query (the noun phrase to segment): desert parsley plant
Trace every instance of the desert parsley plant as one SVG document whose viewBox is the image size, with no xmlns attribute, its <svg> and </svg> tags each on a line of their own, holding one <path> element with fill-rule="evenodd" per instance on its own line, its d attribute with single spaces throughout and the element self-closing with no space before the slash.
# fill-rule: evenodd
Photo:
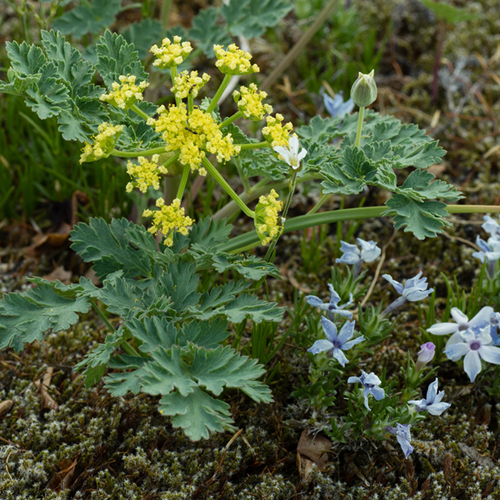
<svg viewBox="0 0 500 500">
<path fill-rule="evenodd" d="M 233 77 L 251 75 L 260 72 L 251 55 L 234 45 L 214 45 L 215 68 L 224 78 L 211 97 L 200 98 L 211 82 L 211 75 L 178 69 L 193 53 L 192 45 L 177 35 L 152 45 L 153 66 L 171 75 L 171 102 L 159 107 L 143 98 L 150 80 L 134 47 L 121 36 L 107 31 L 96 44 L 96 64 L 86 61 L 61 33 L 42 31 L 42 46 L 14 42 L 6 44 L 11 63 L 7 82 L 0 82 L 0 91 L 20 95 L 41 119 L 56 117 L 63 139 L 82 142 L 81 164 L 112 156 L 123 159 L 131 181 L 123 189 L 155 192 L 166 179 L 171 195 L 158 196 L 153 207 L 146 208 L 142 215 L 150 220 L 148 229 L 123 220 L 113 220 L 110 225 L 97 218 L 76 226 L 70 234 L 74 250 L 87 262 L 91 262 L 103 285 L 100 289 L 83 277 L 78 284 L 66 285 L 34 279 L 38 287 L 23 294 L 8 294 L 0 304 L 0 348 L 22 349 L 26 343 L 42 339 L 47 330 L 61 331 L 78 322 L 78 315 L 93 307 L 110 327 L 107 338 L 76 367 L 85 372 L 87 386 L 102 379 L 113 395 L 146 393 L 161 396 L 159 410 L 192 439 L 208 438 L 209 432 L 233 428 L 228 405 L 219 398 L 224 389 L 240 389 L 257 402 L 270 402 L 270 390 L 260 381 L 264 368 L 225 345 L 230 323 L 280 321 L 282 310 L 248 292 L 251 283 L 279 273 L 271 263 L 276 243 L 283 232 L 341 220 L 385 215 L 394 216 L 394 223 L 421 238 L 437 235 L 448 222 L 443 219 L 454 209 L 435 198 L 451 202 L 463 197 L 458 191 L 426 170 L 446 153 L 419 128 L 364 109 L 377 97 L 373 73 L 360 76 L 353 86 L 352 97 L 360 112 L 325 119 L 318 117 L 296 131 L 265 100 L 267 95 L 254 84 L 242 85 L 233 95 L 238 111 L 230 117 L 222 117 L 217 103 Z M 328 340 L 316 349 L 321 352 L 326 345 L 345 364 L 358 345 L 372 346 L 387 334 L 389 325 L 377 309 L 358 317 L 363 343 L 352 323 L 336 325 L 341 307 L 333 300 L 326 308 L 333 317 L 327 318 Z M 193 177 L 210 175 L 233 200 L 214 220 L 198 220 L 185 214 L 186 188 Z M 315 213 L 331 194 L 356 194 L 372 184 L 394 193 L 383 207 Z M 296 184 L 320 181 L 324 196 L 308 215 L 286 221 Z M 374 403 L 373 415 L 379 415 L 373 427 L 375 435 L 394 423 L 409 425 L 419 419 L 404 409 L 398 412 L 390 396 Z M 221 218 L 240 211 L 253 221 L 256 230 L 229 240 L 230 227 Z M 243 193 L 237 194 L 225 179 L 223 164 L 234 162 L 245 186 Z M 237 120 L 263 121 L 259 138 L 247 137 L 236 124 Z M 208 271 L 219 273 L 230 271 L 240 278 L 217 286 L 212 279 L 199 279 Z M 237 253 L 258 243 L 269 247 L 265 260 Z M 415 167 L 401 186 L 397 182 L 396 169 Z M 351 404 L 360 412 L 367 411 L 364 400 L 353 393 Z M 423 286 L 417 275 L 415 286 L 403 288 L 404 300 L 413 300 L 411 289 Z M 359 254 L 361 261 L 375 257 L 369 243 Z M 119 316 L 118 328 L 112 327 L 107 315 Z M 96 72 L 105 86 L 95 85 Z M 261 178 L 253 186 L 248 179 Z M 473 210 L 462 205 L 455 210 Z M 333 142 L 341 137 L 340 148 Z"/>
</svg>

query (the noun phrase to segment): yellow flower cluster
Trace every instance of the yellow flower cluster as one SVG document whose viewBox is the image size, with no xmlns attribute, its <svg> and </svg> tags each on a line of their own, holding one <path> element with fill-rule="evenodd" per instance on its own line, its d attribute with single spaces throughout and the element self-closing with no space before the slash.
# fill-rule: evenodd
<svg viewBox="0 0 500 500">
<path fill-rule="evenodd" d="M 127 173 L 133 178 L 135 177 L 134 181 L 127 184 L 126 188 L 126 192 L 130 193 L 134 187 L 138 187 L 141 192 L 146 193 L 149 186 L 153 186 L 157 191 L 160 187 L 160 174 L 167 174 L 167 169 L 162 166 L 158 166 L 159 155 L 153 155 L 151 161 L 149 161 L 144 157 L 138 157 L 139 165 L 132 163 L 130 160 L 127 165 Z"/>
<path fill-rule="evenodd" d="M 196 107 L 189 115 L 184 102 L 178 106 L 174 105 L 169 107 L 168 112 L 163 105 L 157 111 L 160 116 L 158 120 L 150 119 L 147 123 L 155 128 L 157 132 L 161 134 L 166 143 L 166 151 L 180 151 L 179 161 L 184 165 L 189 165 L 192 171 L 199 170 L 200 175 L 206 175 L 206 170 L 198 167 L 205 156 L 205 151 L 216 155 L 219 162 L 228 161 L 239 153 L 241 148 L 234 145 L 231 134 L 224 135 L 211 115 Z"/>
<path fill-rule="evenodd" d="M 264 246 L 271 242 L 276 237 L 280 234 L 282 227 L 277 213 L 283 209 L 283 202 L 278 201 L 278 195 L 273 188 L 268 196 L 260 196 L 255 212 L 255 225 L 257 233 L 261 241 Z"/>
<path fill-rule="evenodd" d="M 240 110 L 246 118 L 256 121 L 262 120 L 265 114 L 269 114 L 273 112 L 273 108 L 268 104 L 262 104 L 262 100 L 267 97 L 267 93 L 259 91 L 256 84 L 252 83 L 248 87 L 241 86 L 239 91 L 235 90 L 233 96 Z"/>
<path fill-rule="evenodd" d="M 177 36 L 173 36 L 173 42 L 168 38 L 164 38 L 162 42 L 162 47 L 159 48 L 157 45 L 153 45 L 150 50 L 157 58 L 152 64 L 162 69 L 166 69 L 180 65 L 193 49 L 190 42 L 181 42 L 181 37 Z"/>
<path fill-rule="evenodd" d="M 133 75 L 126 76 L 122 75 L 119 78 L 120 83 L 113 82 L 112 87 L 113 90 L 108 94 L 101 95 L 99 100 L 107 102 L 121 109 L 126 110 L 138 101 L 143 100 L 143 91 L 150 84 L 145 81 L 140 82 L 139 85 L 135 85 L 136 77 L 137 76 Z"/>
<path fill-rule="evenodd" d="M 99 133 L 94 137 L 94 143 L 93 145 L 86 142 L 82 150 L 80 158 L 80 163 L 96 161 L 98 159 L 107 157 L 111 154 L 120 135 L 123 129 L 123 125 L 118 125 L 114 126 L 110 123 L 104 122 L 99 125 L 98 130 Z"/>
<path fill-rule="evenodd" d="M 224 50 L 221 45 L 214 45 L 214 51 L 217 58 L 216 66 L 223 74 L 232 75 L 245 75 L 261 71 L 256 64 L 251 65 L 250 60 L 252 56 L 250 53 L 242 51 L 234 43 L 228 46 L 227 50 Z"/>
<path fill-rule="evenodd" d="M 269 116 L 267 118 L 267 126 L 262 129 L 263 137 L 269 142 L 273 148 L 279 146 L 288 147 L 288 143 L 290 134 L 293 129 L 293 125 L 289 122 L 282 126 L 281 122 L 283 121 L 284 117 L 280 114 L 276 114 L 276 118 Z"/>
<path fill-rule="evenodd" d="M 181 199 L 175 198 L 171 205 L 165 206 L 164 198 L 159 198 L 156 202 L 156 206 L 161 210 L 154 210 L 146 209 L 143 213 L 143 217 L 147 217 L 154 216 L 153 225 L 147 230 L 152 233 L 156 234 L 161 231 L 165 237 L 164 244 L 167 246 L 173 246 L 173 232 L 175 231 L 184 235 L 188 235 L 188 227 L 193 225 L 194 221 L 189 216 L 185 216 L 185 209 L 180 207 Z"/>
<path fill-rule="evenodd" d="M 184 99 L 190 95 L 194 98 L 198 97 L 199 90 L 210 80 L 210 76 L 205 73 L 200 78 L 197 71 L 191 71 L 191 73 L 184 71 L 174 78 L 174 87 L 171 88 L 176 98 Z"/>
</svg>

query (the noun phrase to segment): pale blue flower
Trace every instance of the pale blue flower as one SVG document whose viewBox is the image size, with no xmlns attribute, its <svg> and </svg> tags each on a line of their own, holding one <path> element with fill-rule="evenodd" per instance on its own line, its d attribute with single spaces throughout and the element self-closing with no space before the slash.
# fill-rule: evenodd
<svg viewBox="0 0 500 500">
<path fill-rule="evenodd" d="M 372 394 L 378 402 L 385 397 L 385 392 L 383 388 L 377 387 L 381 384 L 381 380 L 373 372 L 368 374 L 361 369 L 361 377 L 349 377 L 347 383 L 358 383 L 362 384 L 364 388 L 364 392 L 363 394 L 364 398 L 365 406 L 370 412 L 371 410 L 368 405 L 368 395 Z"/>
<path fill-rule="evenodd" d="M 500 348 L 491 346 L 492 340 L 490 333 L 490 326 L 486 326 L 485 328 L 479 329 L 477 333 L 471 329 L 461 332 L 462 342 L 458 342 L 446 348 L 444 352 L 450 360 L 457 361 L 465 355 L 464 362 L 464 369 L 473 383 L 477 375 L 481 370 L 481 359 L 487 362 L 500 365 Z"/>
<path fill-rule="evenodd" d="M 334 319 L 334 314 L 348 318 L 352 318 L 352 314 L 348 311 L 344 311 L 343 309 L 349 306 L 353 301 L 352 293 L 350 293 L 349 301 L 343 305 L 339 306 L 338 304 L 340 301 L 340 297 L 331 284 L 328 284 L 331 294 L 331 298 L 328 304 L 323 303 L 318 297 L 310 295 L 306 297 L 306 299 L 309 305 L 320 308 L 320 309 L 328 312 L 330 319 Z"/>
<path fill-rule="evenodd" d="M 409 455 L 415 449 L 411 445 L 411 436 L 410 432 L 411 424 L 401 424 L 397 423 L 397 427 L 390 426 L 386 426 L 385 430 L 390 433 L 396 435 L 397 440 L 401 447 L 406 459 Z"/>
<path fill-rule="evenodd" d="M 493 237 L 490 237 L 487 242 L 483 240 L 477 235 L 476 241 L 477 247 L 479 245 L 480 251 L 472 253 L 472 256 L 477 258 L 484 262 L 485 258 L 489 262 L 496 262 L 500 257 L 500 240 Z"/>
<path fill-rule="evenodd" d="M 327 352 L 332 356 L 338 360 L 340 364 L 344 367 L 348 361 L 343 352 L 350 349 L 355 345 L 365 340 L 363 336 L 359 336 L 350 341 L 354 333 L 354 329 L 355 321 L 345 323 L 338 334 L 336 325 L 331 321 L 322 316 L 321 320 L 325 335 L 327 339 L 317 340 L 308 351 L 314 354 L 317 354 L 323 352 Z"/>
<path fill-rule="evenodd" d="M 343 92 L 339 91 L 333 99 L 326 93 L 323 94 L 323 99 L 325 107 L 331 116 L 338 116 L 342 117 L 346 114 L 350 114 L 354 108 L 354 103 L 351 98 L 344 102 L 343 96 Z"/>
<path fill-rule="evenodd" d="M 421 270 L 416 276 L 410 279 L 406 280 L 405 284 L 403 285 L 395 280 L 389 274 L 384 274 L 382 277 L 391 283 L 395 289 L 397 293 L 401 294 L 401 296 L 384 310 L 382 314 L 386 314 L 400 306 L 407 301 L 419 301 L 426 297 L 434 291 L 434 288 L 427 289 L 428 285 L 427 278 L 420 278 L 422 274 Z"/>
<path fill-rule="evenodd" d="M 497 332 L 498 327 L 499 329 L 500 323 L 500 313 L 497 313 L 493 312 L 490 316 L 490 335 L 492 338 L 492 343 L 496 346 L 500 344 L 500 338 Z"/>
<path fill-rule="evenodd" d="M 462 342 L 461 332 L 471 329 L 477 328 L 480 329 L 486 327 L 490 322 L 490 318 L 494 311 L 492 307 L 486 306 L 481 309 L 470 321 L 466 315 L 456 307 L 453 307 L 450 312 L 452 317 L 456 323 L 449 322 L 439 323 L 432 326 L 426 331 L 434 335 L 442 335 L 453 334 L 448 341 L 446 345 L 446 349 L 450 346 L 458 342 Z"/>
<path fill-rule="evenodd" d="M 357 243 L 361 246 L 361 250 L 355 245 L 349 244 L 341 240 L 341 251 L 344 253 L 340 259 L 336 259 L 336 263 L 357 264 L 362 262 L 371 263 L 380 256 L 381 250 L 374 241 L 365 241 L 360 238 L 357 238 Z"/>
<path fill-rule="evenodd" d="M 482 228 L 493 237 L 497 238 L 495 239 L 500 239 L 500 226 L 491 216 L 487 215 L 486 215 L 482 218 L 486 221 L 482 224 Z"/>
<path fill-rule="evenodd" d="M 415 400 L 408 401 L 408 405 L 409 404 L 415 405 L 418 412 L 426 411 L 433 415 L 441 415 L 445 410 L 451 406 L 449 403 L 445 403 L 441 401 L 445 393 L 442 391 L 438 393 L 437 391 L 438 385 L 438 380 L 436 377 L 435 381 L 428 386 L 427 394 L 426 398 L 419 401 Z"/>
</svg>

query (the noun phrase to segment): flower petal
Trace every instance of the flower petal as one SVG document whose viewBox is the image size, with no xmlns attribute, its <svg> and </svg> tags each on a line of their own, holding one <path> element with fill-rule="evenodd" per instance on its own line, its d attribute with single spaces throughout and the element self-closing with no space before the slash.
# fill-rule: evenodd
<svg viewBox="0 0 500 500">
<path fill-rule="evenodd" d="M 495 364 L 500 365 L 500 348 L 491 346 L 481 346 L 478 352 L 480 356 L 484 361 Z"/>
<path fill-rule="evenodd" d="M 473 383 L 477 375 L 481 370 L 481 362 L 480 357 L 477 351 L 469 351 L 466 355 L 464 359 L 464 369 Z M 455 344 L 458 345 L 460 344 Z"/>
<path fill-rule="evenodd" d="M 426 399 L 428 403 L 428 404 L 432 404 L 436 398 L 438 385 L 438 380 L 436 377 L 435 381 L 430 384 L 427 391 L 427 395 Z"/>
<path fill-rule="evenodd" d="M 458 361 L 460 359 L 469 352 L 470 352 L 470 348 L 468 343 L 460 342 L 452 345 L 446 348 L 444 352 L 450 360 L 454 361 Z"/>
<path fill-rule="evenodd" d="M 338 343 L 342 344 L 346 343 L 349 339 L 351 339 L 354 333 L 354 331 L 355 321 L 347 321 L 342 327 L 337 337 Z"/>
<path fill-rule="evenodd" d="M 429 406 L 428 406 L 427 410 L 430 414 L 435 415 L 437 416 L 442 414 L 445 410 L 451 406 L 449 403 L 443 403 L 445 402 L 441 403 L 436 403 Z"/>
<path fill-rule="evenodd" d="M 377 387 L 373 387 L 371 390 L 371 392 L 377 401 L 378 401 L 384 398 L 385 396 L 385 392 L 383 388 Z"/>
<path fill-rule="evenodd" d="M 464 324 L 464 325 L 468 323 L 468 317 L 461 311 L 456 307 L 451 308 L 451 315 L 456 322 L 460 325 L 460 324 Z"/>
<path fill-rule="evenodd" d="M 316 341 L 311 348 L 308 349 L 308 352 L 311 352 L 312 354 L 316 354 L 327 351 L 331 350 L 334 347 L 332 343 L 327 340 L 323 339 Z"/>
<path fill-rule="evenodd" d="M 348 360 L 342 351 L 342 350 L 335 348 L 333 351 L 333 357 L 335 357 L 344 368 L 348 361 Z"/>
<path fill-rule="evenodd" d="M 438 323 L 434 325 L 427 329 L 427 333 L 428 332 L 434 335 L 445 335 L 453 333 L 458 331 L 459 324 L 446 322 L 444 323 Z"/>
<path fill-rule="evenodd" d="M 320 307 L 324 305 L 322 301 L 317 297 L 315 296 L 310 295 L 306 297 L 306 300 L 309 305 L 316 307 Z"/>
<path fill-rule="evenodd" d="M 341 349 L 344 350 L 348 350 L 352 348 L 355 345 L 365 340 L 364 336 L 360 335 L 362 336 L 357 337 L 354 339 L 350 341 L 343 344 L 342 343 Z"/>
<path fill-rule="evenodd" d="M 336 339 L 337 341 L 337 328 L 335 324 L 331 321 L 328 319 L 322 316 L 321 320 L 325 335 L 330 342 L 333 343 Z"/>
<path fill-rule="evenodd" d="M 485 324 L 480 326 L 484 326 L 489 323 L 490 317 L 494 312 L 493 308 L 489 306 L 485 306 L 487 307 L 484 307 L 471 319 L 469 323 L 469 327 L 476 326 L 478 326 L 481 322 L 485 322 Z"/>
<path fill-rule="evenodd" d="M 395 289 L 397 293 L 402 294 L 403 292 L 403 285 L 395 280 L 388 274 L 385 274 L 381 276 L 391 283 Z"/>
<path fill-rule="evenodd" d="M 355 377 L 351 376 L 350 378 L 349 376 L 347 383 L 362 383 L 361 379 L 359 377 Z"/>
</svg>

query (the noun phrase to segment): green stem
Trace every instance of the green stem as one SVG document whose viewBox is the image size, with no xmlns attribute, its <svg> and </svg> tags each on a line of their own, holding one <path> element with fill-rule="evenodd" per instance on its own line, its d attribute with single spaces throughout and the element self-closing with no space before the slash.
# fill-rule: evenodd
<svg viewBox="0 0 500 500">
<path fill-rule="evenodd" d="M 152 149 L 148 150 L 138 151 L 124 152 L 126 151 L 113 150 L 110 155 L 118 157 L 129 158 L 141 156 L 150 156 L 156 154 L 162 154 L 166 152 L 165 147 L 161 147 Z"/>
<path fill-rule="evenodd" d="M 97 313 L 112 333 L 116 333 L 116 331 L 104 314 L 99 308 L 96 303 L 95 299 L 91 299 L 91 304 L 93 308 Z M 134 348 L 128 344 L 124 339 L 120 344 L 121 346 L 127 354 L 135 356 L 140 356 L 140 354 L 136 352 Z"/>
<path fill-rule="evenodd" d="M 267 184 L 268 180 L 264 179 L 255 184 L 248 192 L 242 194 L 240 198 L 244 203 L 248 203 L 271 191 L 273 189 L 279 191 L 285 188 L 288 184 L 288 180 L 279 181 L 272 184 Z M 238 205 L 234 202 L 230 202 L 212 217 L 216 220 L 220 220 L 223 218 L 228 218 L 237 212 L 239 209 Z M 307 174 L 297 180 L 298 183 L 306 182 L 314 179 L 317 177 Z"/>
<path fill-rule="evenodd" d="M 172 66 L 170 69 L 171 76 L 172 86 L 175 86 L 175 79 L 177 76 L 178 75 L 177 68 L 176 66 Z M 182 103 L 182 99 L 177 97 L 175 97 L 175 99 L 177 107 L 179 107 Z"/>
<path fill-rule="evenodd" d="M 180 155 L 180 152 L 178 152 L 162 164 L 160 165 L 163 167 L 168 169 L 168 167 L 177 161 Z"/>
<path fill-rule="evenodd" d="M 190 93 L 188 96 L 188 112 L 191 113 L 193 111 L 194 107 L 194 102 L 193 97 Z"/>
<path fill-rule="evenodd" d="M 237 119 L 243 116 L 243 114 L 240 110 L 233 115 L 222 122 L 219 126 L 220 130 L 221 129 L 229 125 L 229 124 L 233 122 Z"/>
<path fill-rule="evenodd" d="M 163 0 L 162 4 L 161 5 L 160 16 L 160 20 L 164 29 L 167 29 L 168 27 L 170 10 L 172 5 L 172 0 Z"/>
<path fill-rule="evenodd" d="M 231 79 L 231 75 L 225 75 L 223 80 L 219 88 L 213 98 L 209 106 L 206 111 L 207 113 L 211 113 L 215 108 L 224 91 L 228 85 Z"/>
<path fill-rule="evenodd" d="M 233 146 L 238 146 L 242 149 L 240 150 L 257 149 L 266 147 L 270 147 L 270 145 L 267 141 L 263 141 L 263 142 L 252 143 L 242 144 L 236 144 Z"/>
<path fill-rule="evenodd" d="M 251 188 L 248 179 L 245 175 L 242 169 L 241 163 L 241 159 L 238 157 L 235 158 L 235 163 L 237 168 L 238 174 L 242 182 L 244 190 L 244 193 L 247 193 Z"/>
<path fill-rule="evenodd" d="M 312 209 L 308 212 L 306 213 L 309 215 L 316 213 L 326 201 L 330 198 L 331 194 L 323 194 L 319 200 Z"/>
<path fill-rule="evenodd" d="M 363 124 L 364 112 L 365 107 L 360 107 L 359 110 L 358 121 L 356 138 L 355 142 L 355 146 L 359 147 L 360 146 L 360 142 Z"/>
<path fill-rule="evenodd" d="M 309 227 L 332 223 L 349 220 L 355 220 L 380 217 L 388 209 L 385 205 L 381 207 L 365 207 L 331 211 L 318 213 L 311 215 L 308 214 L 290 219 L 285 222 L 284 233 L 305 229 Z M 242 251 L 242 248 L 248 249 L 259 245 L 260 241 L 255 231 L 252 231 L 233 238 L 228 242 L 220 246 L 217 250 L 223 252 L 232 252 L 237 253 Z M 446 207 L 449 214 L 468 213 L 500 213 L 500 206 L 450 205 Z"/>
<path fill-rule="evenodd" d="M 150 116 L 148 115 L 143 111 L 135 104 L 134 104 L 129 108 L 133 111 L 140 116 L 145 120 L 149 120 Z"/>
<path fill-rule="evenodd" d="M 247 207 L 245 203 L 241 199 L 217 170 L 205 156 L 202 160 L 202 164 L 212 176 L 221 186 L 237 204 L 245 214 L 252 218 L 255 218 L 255 213 Z"/>
<path fill-rule="evenodd" d="M 189 165 L 185 165 L 183 171 L 181 180 L 178 189 L 176 198 L 180 200 L 182 200 L 183 195 L 187 184 L 188 178 L 189 180 L 190 167 Z"/>
</svg>

